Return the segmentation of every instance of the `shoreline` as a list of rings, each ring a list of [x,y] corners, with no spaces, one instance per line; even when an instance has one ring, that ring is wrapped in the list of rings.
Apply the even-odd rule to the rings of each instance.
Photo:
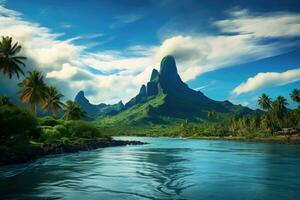
[[[68,144],[49,144],[41,146],[32,146],[28,148],[21,151],[15,151],[11,150],[7,151],[1,148],[0,159],[0,166],[11,165],[16,164],[20,164],[35,160],[41,157],[49,155],[54,155],[72,153],[76,153],[82,151],[88,151],[98,149],[98,148],[113,147],[132,145],[141,145],[149,143],[139,141],[129,140],[121,140],[117,139],[109,140],[86,139],[83,143],[76,144],[72,143]],[[213,140],[234,141],[256,143],[284,144],[296,145],[300,145],[300,135],[294,135],[289,137],[285,136],[276,136],[264,137],[248,138],[240,136],[228,136],[224,137],[214,136],[203,136],[181,137],[170,137],[173,138],[194,139],[197,140]],[[163,136],[150,136],[128,135],[119,135],[113,137],[165,137]]]
[[[205,136],[201,137],[197,136],[198,137],[187,137],[191,139],[210,140],[215,140],[234,141],[246,142],[257,143],[264,143],[279,144],[283,144],[300,145],[300,136],[292,136],[288,137],[284,136],[263,137],[250,138],[244,137],[240,137],[236,136],[230,137],[229,136],[225,137],[213,137],[215,136],[209,137]]]
[[[1,150],[0,157],[0,166],[11,165],[16,164],[20,164],[35,160],[41,157],[48,155],[54,155],[72,153],[76,153],[82,151],[88,151],[98,149],[98,148],[113,147],[132,145],[143,145],[148,143],[138,141],[120,140],[86,140],[80,144],[56,144],[44,145],[41,147],[36,146],[32,146],[27,149],[20,151],[7,151]]]
[[[234,141],[246,142],[257,143],[264,143],[279,144],[283,144],[300,145],[300,135],[293,135],[288,137],[280,135],[280,136],[260,137],[249,138],[241,136],[228,136],[224,137],[216,136],[191,136],[187,137],[173,136],[156,136],[134,135],[115,135],[112,137],[154,137],[152,138],[159,137],[174,138],[202,140],[215,140]]]

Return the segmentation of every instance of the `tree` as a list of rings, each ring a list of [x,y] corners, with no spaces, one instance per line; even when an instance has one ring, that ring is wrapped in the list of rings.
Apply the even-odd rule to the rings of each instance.
[[[81,106],[73,101],[72,100],[68,100],[66,103],[66,105],[63,110],[64,112],[64,114],[63,119],[68,120],[78,120],[85,116],[85,112],[83,111]]]
[[[273,102],[272,107],[277,111],[281,113],[285,112],[286,110],[286,106],[288,105],[287,100],[288,99],[284,99],[286,98],[282,96],[278,96],[276,100]]]
[[[53,116],[56,116],[59,110],[61,110],[64,105],[61,101],[61,99],[63,96],[56,88],[52,86],[48,86],[47,89],[47,95],[45,100],[42,106],[42,109],[44,112],[48,110],[52,113]]]
[[[269,110],[271,107],[271,98],[269,98],[269,96],[264,93],[259,97],[258,103],[263,110]]]
[[[277,127],[282,128],[286,125],[287,119],[287,110],[286,106],[288,105],[287,100],[282,96],[278,96],[274,102],[272,104],[272,108],[270,114],[274,120],[274,123],[276,120],[277,124]]]
[[[22,47],[17,43],[19,42],[13,43],[12,38],[7,36],[5,37],[3,36],[1,41],[0,42],[0,70],[3,74],[8,75],[10,80],[15,73],[19,79],[19,77],[20,72],[23,76],[25,74],[24,73],[21,67],[25,67],[25,65],[23,61],[27,58],[22,56],[17,56],[17,55],[21,50]]]
[[[20,92],[19,90],[20,99],[24,102],[29,104],[34,112],[36,113],[38,108],[39,103],[40,104],[44,104],[47,98],[47,86],[44,81],[44,78],[41,72],[35,70],[31,72],[30,71],[28,76],[20,83],[19,82]]]
[[[12,105],[12,104],[9,97],[5,95],[1,95],[3,96],[0,96],[0,106],[8,105]]]
[[[183,136],[186,136],[190,134],[191,132],[191,128],[189,124],[188,120],[185,120],[180,126],[182,133],[183,131]]]
[[[298,89],[294,89],[290,95],[293,101],[298,102],[296,103],[300,103],[300,90]]]
[[[18,106],[12,105],[5,105],[0,107],[0,144],[3,144],[10,141],[12,145],[18,145],[19,143],[20,142],[16,142],[17,137],[21,143],[27,143],[30,139],[39,138],[40,134],[40,130],[38,124],[37,118],[27,109]]]
[[[209,111],[208,113],[208,117],[209,119],[213,119],[216,115],[216,112],[214,111]]]
[[[275,129],[275,127],[273,126],[275,126],[272,120],[270,115],[264,115],[263,117],[262,115],[261,123],[260,125],[263,131],[266,131],[266,133],[273,133]]]

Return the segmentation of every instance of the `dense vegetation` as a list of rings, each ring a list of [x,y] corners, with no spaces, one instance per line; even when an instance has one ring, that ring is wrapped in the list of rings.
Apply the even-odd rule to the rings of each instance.
[[[28,147],[33,144],[43,145],[56,144],[63,144],[77,142],[86,139],[110,139],[110,137],[106,136],[95,126],[91,123],[79,120],[67,120],[57,119],[49,116],[41,118],[37,118],[32,112],[27,109],[12,104],[10,105],[4,105],[0,106],[0,126],[1,130],[0,141],[1,145],[10,148],[17,149],[21,148]]]
[[[20,89],[18,93],[21,101],[28,105],[28,107],[21,107],[13,104],[8,96],[0,96],[0,145],[1,149],[12,150],[20,150],[25,148],[29,148],[33,146],[41,146],[51,144],[67,144],[81,142],[87,139],[108,140],[112,139],[105,135],[95,126],[91,123],[79,120],[86,115],[81,106],[68,99],[65,105],[61,100],[63,96],[56,87],[49,85],[45,82],[43,74],[37,70],[33,70],[18,84]],[[19,78],[20,73],[25,76],[23,69],[25,65],[23,61],[27,58],[17,55],[21,50],[21,46],[17,43],[13,43],[12,37],[2,37],[0,44],[0,71],[11,79],[14,74]],[[51,113],[52,117],[48,116],[43,118],[38,118],[36,115],[39,109],[47,114]],[[62,116],[61,120],[56,116]]]
[[[207,120],[200,122],[196,119],[196,120],[165,119],[163,120],[169,123],[163,124],[148,123],[147,125],[140,124],[129,124],[124,120],[122,124],[119,118],[129,114],[126,112],[131,112],[130,109],[122,113],[124,115],[118,115],[118,118],[109,118],[99,119],[96,124],[102,128],[106,128],[111,133],[117,135],[130,135],[153,136],[160,136],[199,137],[237,137],[250,139],[253,138],[260,138],[289,136],[300,128],[300,107],[291,110],[287,108],[287,101],[284,97],[280,96],[273,101],[265,94],[262,95],[257,102],[264,111],[258,112],[243,116],[237,116],[227,119],[221,119],[216,111],[209,111],[207,114]],[[299,104],[300,102],[300,90],[296,89],[292,91],[291,96],[292,100]],[[134,119],[137,120],[142,114],[144,119],[148,118],[152,119],[148,112],[144,112],[142,108]],[[284,128],[290,128],[292,132],[283,132]],[[114,125],[116,120],[118,125]],[[147,107],[147,104],[142,105]]]

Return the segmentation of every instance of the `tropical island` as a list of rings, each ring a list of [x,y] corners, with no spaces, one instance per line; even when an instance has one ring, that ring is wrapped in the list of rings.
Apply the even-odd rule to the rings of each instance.
[[[135,136],[157,136],[180,137],[203,139],[222,139],[255,141],[300,144],[299,130],[300,126],[300,107],[291,110],[287,108],[287,101],[282,95],[273,100],[263,93],[259,98],[258,103],[262,110],[254,110],[241,105],[235,105],[228,101],[216,101],[209,98],[201,92],[189,88],[181,79],[178,73],[174,57],[169,54],[162,59],[160,66],[160,71],[153,69],[149,82],[141,87],[139,93],[124,105],[122,102],[111,105],[101,103],[97,105],[91,104],[82,91],[78,92],[74,100],[62,101],[63,95],[55,86],[47,84],[43,74],[37,69],[24,74],[25,65],[23,61],[27,58],[19,55],[22,47],[9,36],[2,36],[0,43],[0,71],[9,78],[26,76],[18,85],[19,89],[18,95],[22,103],[17,105],[11,102],[9,97],[4,95],[0,96],[0,139],[1,143],[0,164],[8,164],[24,162],[40,156],[52,154],[74,152],[102,147],[141,144],[145,144],[137,141],[121,141],[113,140],[112,136],[128,135]],[[300,104],[300,89],[294,89],[290,95],[293,101]]]
[[[119,200],[165,200],[174,199],[191,200],[195,199],[206,200],[293,200],[300,196],[300,37],[300,0],[275,1],[267,0],[242,1],[236,0],[216,1],[194,0],[160,0],[92,0],[82,1],[34,0],[18,1],[0,0],[0,199],[50,199],[73,200],[98,199]]]

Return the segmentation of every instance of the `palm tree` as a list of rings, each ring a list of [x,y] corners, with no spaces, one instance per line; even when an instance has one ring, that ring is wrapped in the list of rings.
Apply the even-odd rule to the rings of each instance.
[[[0,106],[7,105],[12,105],[12,104],[9,97],[5,95],[1,95],[3,96],[0,96]]]
[[[15,73],[19,79],[19,74],[20,72],[23,76],[24,74],[23,69],[22,71],[21,66],[25,67],[25,64],[22,62],[27,58],[22,56],[17,56],[17,55],[20,51],[22,47],[17,42],[13,44],[12,38],[7,36],[5,37],[3,36],[1,41],[0,42],[0,69],[3,73],[8,75],[10,80]]]
[[[287,100],[286,98],[282,96],[278,96],[276,100],[273,102],[273,106],[272,107],[277,110],[277,111],[281,113],[286,111],[286,106],[288,105]]]
[[[293,101],[298,102],[296,103],[300,103],[300,90],[298,89],[294,89],[290,95]]]
[[[47,89],[47,96],[45,101],[42,106],[42,110],[45,112],[47,110],[48,110],[53,114],[51,115],[56,116],[59,110],[61,110],[64,105],[61,101],[61,99],[63,96],[56,88],[52,86],[48,86]]]
[[[63,119],[68,120],[78,120],[85,116],[85,112],[83,111],[81,106],[73,101],[72,100],[68,100],[66,103],[66,105],[64,109],[63,108],[64,114]]]
[[[271,116],[272,116],[274,122],[276,122],[277,126],[277,127],[282,128],[286,125],[285,123],[287,121],[285,120],[287,116],[287,110],[286,106],[288,105],[287,100],[287,99],[282,96],[278,96],[277,98],[272,104]]]
[[[47,86],[44,81],[44,78],[41,72],[35,70],[31,72],[30,71],[28,76],[20,83],[19,82],[20,92],[19,90],[20,99],[24,102],[29,104],[34,112],[36,113],[38,108],[39,103],[43,104],[45,103],[47,96]]]
[[[269,96],[264,93],[259,97],[258,103],[263,110],[269,110],[271,107],[271,98],[269,98]]]

